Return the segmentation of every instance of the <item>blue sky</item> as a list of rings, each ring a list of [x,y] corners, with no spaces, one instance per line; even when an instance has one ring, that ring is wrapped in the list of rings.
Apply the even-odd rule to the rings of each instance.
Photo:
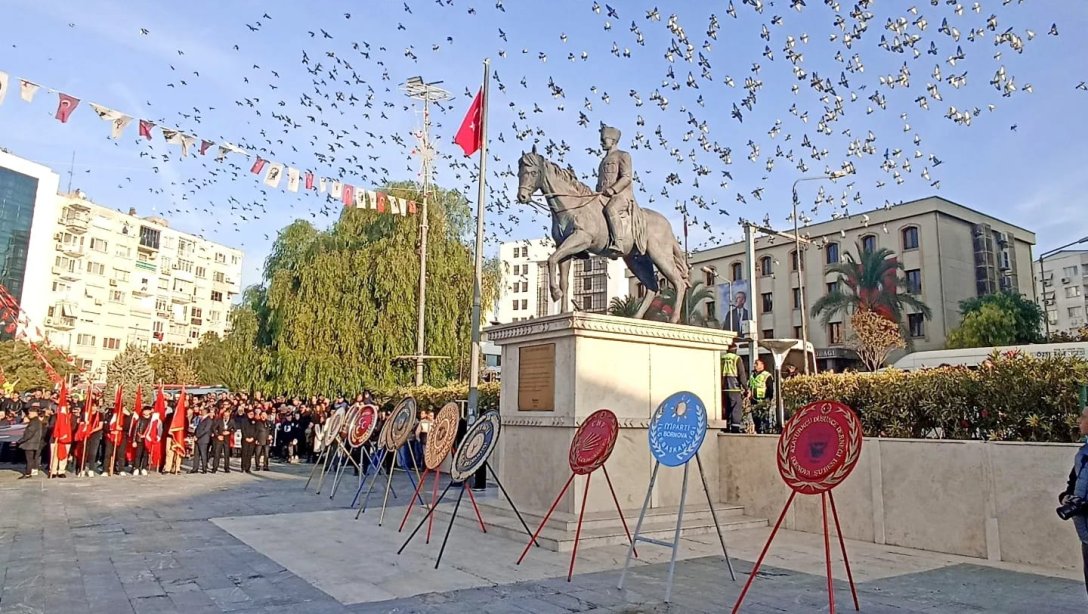
[[[465,159],[451,140],[481,78],[481,59],[491,58],[496,79],[491,86],[488,240],[543,237],[547,220],[513,202],[517,156],[532,145],[557,144],[548,157],[571,165],[591,183],[597,164],[597,126],[603,121],[619,127],[640,177],[640,204],[666,212],[680,233],[679,206],[689,209],[691,247],[736,239],[740,217],[788,225],[789,186],[796,178],[853,163],[858,173],[837,183],[803,183],[801,202],[813,222],[935,193],[1035,231],[1046,250],[1088,234],[1085,212],[1088,92],[1076,87],[1088,79],[1088,6],[1067,0],[999,1],[930,4],[930,0],[874,3],[864,34],[846,46],[842,34],[859,26],[852,1],[836,11],[819,0],[796,12],[790,0],[734,0],[734,18],[725,2],[660,2],[656,21],[653,2],[615,2],[613,17],[604,3],[563,1],[551,3],[454,0],[396,2],[197,0],[181,3],[5,1],[1,6],[5,35],[0,46],[0,70],[78,97],[83,101],[66,125],[53,119],[58,97],[44,90],[28,105],[13,91],[0,108],[0,146],[66,173],[75,152],[74,183],[104,205],[165,215],[174,226],[246,250],[244,283],[254,283],[276,230],[299,217],[327,225],[339,207],[320,196],[265,188],[240,156],[225,165],[194,155],[182,160],[177,145],[137,140],[135,124],[116,142],[87,103],[97,103],[202,137],[242,144],[261,156],[370,188],[388,180],[416,179],[419,164],[411,152],[420,116],[396,87],[413,74],[442,81],[455,97],[435,115],[436,181],[474,196],[475,159]],[[1011,96],[1003,96],[990,83],[1001,66],[1015,81]],[[968,127],[946,118],[950,108],[979,111]],[[1011,28],[1024,44],[1022,54],[994,39]],[[752,109],[744,108],[746,78],[759,83]],[[821,135],[819,119],[835,106],[834,95],[842,105]],[[919,57],[893,43],[917,35]],[[880,77],[896,79],[906,65],[910,83],[888,86]],[[812,75],[834,90],[822,101]],[[851,148],[868,142],[871,154],[851,156]],[[788,39],[803,59],[787,60]],[[821,188],[829,199],[812,208]],[[730,116],[736,103],[744,121]]]

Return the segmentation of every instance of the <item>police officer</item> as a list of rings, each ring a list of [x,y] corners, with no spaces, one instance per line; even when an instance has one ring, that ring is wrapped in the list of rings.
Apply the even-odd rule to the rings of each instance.
[[[768,372],[762,359],[757,359],[755,363],[755,371],[749,379],[748,388],[748,394],[751,404],[751,410],[754,423],[758,433],[768,433],[773,422],[770,417],[771,405],[767,402],[773,399],[773,376]]]
[[[747,380],[744,364],[737,352],[738,345],[732,341],[727,351],[722,357],[722,405],[724,414],[729,424],[728,433],[743,433],[743,415],[742,396],[744,384]]]

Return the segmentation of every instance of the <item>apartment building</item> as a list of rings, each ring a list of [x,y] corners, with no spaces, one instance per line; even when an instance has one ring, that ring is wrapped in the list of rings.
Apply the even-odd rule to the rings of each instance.
[[[1087,324],[1086,312],[1088,312],[1088,250],[1064,250],[1048,256],[1034,266],[1035,276],[1040,294],[1039,301],[1046,315],[1046,332],[1051,333],[1075,333]]]
[[[841,261],[845,254],[888,248],[904,266],[908,289],[932,309],[932,320],[925,320],[920,313],[906,313],[905,323],[913,350],[943,349],[948,333],[960,324],[959,301],[1007,289],[1033,297],[1031,265],[1035,236],[1032,232],[940,197],[930,197],[802,227],[801,234],[813,241],[797,259],[793,242],[779,237],[760,236],[755,242],[755,279],[749,280],[744,241],[693,253],[690,259],[693,280],[700,280],[717,289],[741,287],[746,289],[745,326],[748,335],[763,338],[801,338],[801,294],[798,270],[800,264],[804,277],[804,300],[809,318],[809,337],[822,368],[841,368],[852,361],[852,353],[844,346],[852,331],[841,314],[824,326],[812,313],[812,304],[834,288],[838,277],[828,272],[828,267]],[[729,321],[730,297],[740,293],[719,292],[718,298],[701,303],[706,315],[722,322]],[[635,279],[629,278],[631,293],[644,292]]]

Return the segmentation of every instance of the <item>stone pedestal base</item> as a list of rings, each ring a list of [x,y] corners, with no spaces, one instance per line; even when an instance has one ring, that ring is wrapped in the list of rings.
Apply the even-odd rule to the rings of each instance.
[[[621,429],[615,449],[606,465],[620,505],[625,511],[632,531],[644,498],[653,463],[647,441],[648,422],[659,403],[677,391],[687,390],[701,397],[707,408],[711,432],[723,428],[720,392],[720,354],[735,336],[732,332],[593,314],[570,313],[487,329],[488,339],[502,348],[501,420],[502,432],[492,463],[515,504],[526,514],[541,518],[571,475],[567,452],[576,429],[588,415],[603,407],[616,413]],[[561,519],[578,515],[587,480],[590,484],[585,510],[606,527],[610,518],[623,534],[603,470],[587,476],[577,476],[555,509]],[[650,508],[675,508],[679,502],[683,470],[661,467]],[[712,436],[700,453],[712,499],[718,501],[718,459]],[[693,463],[689,486],[689,504],[706,504],[697,470]],[[554,525],[573,535],[574,524],[563,521]]]

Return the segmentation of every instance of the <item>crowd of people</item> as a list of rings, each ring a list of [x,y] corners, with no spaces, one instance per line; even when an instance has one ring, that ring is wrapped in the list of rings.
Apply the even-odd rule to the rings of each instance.
[[[379,408],[377,423],[370,440],[376,444],[380,428],[393,408],[393,402],[377,403],[369,391],[350,397],[265,397],[260,394],[228,393],[178,396],[169,401],[158,391],[152,404],[135,409],[93,392],[89,402],[74,395],[69,400],[64,393],[39,390],[21,395],[8,392],[0,402],[0,427],[21,424],[25,425],[18,440],[0,444],[0,461],[26,463],[22,480],[43,474],[50,478],[65,478],[71,473],[82,477],[147,475],[155,471],[166,474],[200,473],[268,471],[273,457],[286,463],[317,462],[324,446],[332,443],[334,434],[325,432],[329,416],[338,411],[348,412],[353,406],[369,404]],[[406,453],[421,466],[423,448],[435,411],[421,410]],[[358,450],[355,457],[364,468],[371,460]],[[63,416],[59,406],[63,403],[68,409]],[[180,407],[185,416],[175,416]]]

